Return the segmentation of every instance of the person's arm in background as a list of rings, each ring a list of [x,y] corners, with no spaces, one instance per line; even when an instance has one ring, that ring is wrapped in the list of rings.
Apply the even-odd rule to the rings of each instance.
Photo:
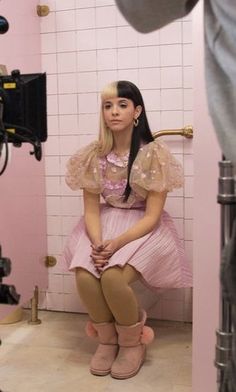
[[[158,29],[170,23],[176,19],[181,18],[185,16],[191,11],[198,1],[199,0],[130,0],[115,0],[118,8],[122,14],[132,27],[133,27],[138,31],[142,33],[147,33]]]

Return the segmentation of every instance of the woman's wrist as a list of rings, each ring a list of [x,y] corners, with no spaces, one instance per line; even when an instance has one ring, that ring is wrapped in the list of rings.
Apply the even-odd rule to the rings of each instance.
[[[124,234],[119,235],[121,236],[116,237],[117,249],[117,250],[121,248],[128,243],[128,242],[125,237]]]
[[[102,244],[102,240],[100,239],[94,239],[92,240],[91,241],[92,245],[96,246],[96,247],[101,245]]]

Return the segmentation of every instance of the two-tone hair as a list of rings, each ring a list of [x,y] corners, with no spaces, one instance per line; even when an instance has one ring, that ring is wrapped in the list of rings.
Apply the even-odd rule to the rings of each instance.
[[[112,150],[113,146],[113,136],[111,131],[106,125],[104,120],[103,111],[103,102],[107,99],[115,97],[130,99],[133,103],[134,107],[141,106],[142,108],[141,114],[139,116],[138,121],[138,125],[133,127],[130,150],[128,165],[127,184],[124,193],[124,201],[127,201],[131,191],[129,181],[132,165],[135,159],[140,148],[141,144],[146,144],[154,140],[148,123],[145,107],[142,96],[139,90],[136,85],[129,81],[117,81],[107,85],[101,93],[101,99],[102,103],[101,105],[100,120],[99,143],[99,151],[101,156],[105,156]]]

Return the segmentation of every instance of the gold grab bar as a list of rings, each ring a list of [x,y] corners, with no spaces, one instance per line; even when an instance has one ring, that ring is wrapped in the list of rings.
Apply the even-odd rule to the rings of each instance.
[[[153,135],[154,139],[155,139],[161,136],[168,135],[179,135],[183,136],[187,138],[193,138],[193,127],[190,125],[188,125],[182,128],[178,129],[161,130],[153,133]]]

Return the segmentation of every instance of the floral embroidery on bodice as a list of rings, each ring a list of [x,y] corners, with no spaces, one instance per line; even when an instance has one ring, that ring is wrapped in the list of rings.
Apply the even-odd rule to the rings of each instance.
[[[136,194],[132,190],[128,201],[124,203],[124,193],[127,183],[127,168],[128,164],[129,154],[124,155],[120,157],[112,151],[106,156],[99,159],[99,164],[102,176],[103,182],[103,186],[102,195],[105,201],[115,207],[124,208],[144,208],[146,202],[140,196]]]
[[[130,179],[131,193],[127,202],[123,202],[123,196],[127,181],[127,174],[128,154],[121,157],[117,156],[112,150],[107,156],[99,157],[99,145],[97,141],[91,143],[72,156],[68,162],[67,167],[66,181],[69,187],[74,190],[81,189],[87,189],[89,192],[102,195],[106,202],[115,207],[124,208],[143,208],[145,205],[145,200],[149,191],[160,192],[168,192],[183,186],[183,170],[181,165],[171,153],[165,143],[155,139],[154,141],[144,145],[140,149],[133,163],[130,175]]]

